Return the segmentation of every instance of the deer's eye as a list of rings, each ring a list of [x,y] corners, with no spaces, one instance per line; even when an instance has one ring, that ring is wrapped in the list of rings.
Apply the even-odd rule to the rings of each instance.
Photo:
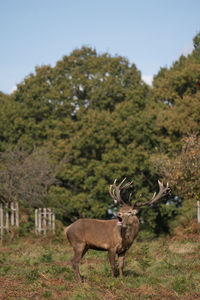
[[[132,213],[133,212],[128,212],[128,216],[130,216]]]

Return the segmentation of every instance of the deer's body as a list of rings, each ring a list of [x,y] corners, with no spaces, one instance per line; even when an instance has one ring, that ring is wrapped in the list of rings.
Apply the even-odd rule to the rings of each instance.
[[[72,259],[72,264],[77,280],[81,281],[81,276],[79,272],[79,264],[81,259],[87,251],[89,249],[101,250],[108,251],[108,255],[113,277],[115,272],[115,258],[117,254],[118,256],[119,268],[120,276],[123,276],[124,257],[127,250],[129,249],[137,235],[139,230],[139,220],[136,214],[138,213],[138,209],[123,202],[120,196],[120,188],[124,180],[116,187],[116,182],[111,186],[115,188],[117,196],[110,189],[110,193],[112,197],[117,199],[122,206],[117,216],[117,219],[111,220],[85,219],[79,219],[65,229],[65,233],[67,238],[74,250],[74,256]],[[161,190],[157,197],[153,196],[152,200],[147,203],[151,203],[161,197]],[[162,192],[162,196],[168,190],[168,185]],[[129,183],[122,188],[126,188],[131,185]],[[138,205],[139,208],[142,205]]]
[[[139,222],[137,217],[135,216],[132,224],[130,224],[127,228],[123,228],[118,225],[118,219],[110,220],[86,219],[80,219],[75,222],[68,227],[66,234],[68,240],[74,249],[79,241],[83,244],[85,248],[89,249],[104,250],[115,249],[116,254],[120,254],[127,250],[132,245],[133,241],[136,237],[139,229]]]
[[[72,265],[78,280],[81,281],[81,277],[79,271],[79,263],[81,259],[87,251],[89,249],[93,249],[97,250],[108,251],[108,255],[112,271],[112,275],[114,276],[115,270],[115,260],[116,254],[118,255],[120,276],[122,276],[123,272],[124,258],[126,252],[132,244],[138,233],[139,227],[139,222],[138,217],[134,215],[126,216],[130,218],[129,224],[123,224],[123,222],[120,223],[118,219],[110,220],[86,219],[80,219],[75,222],[66,228],[65,232],[68,240],[73,248],[74,252],[74,256],[72,260]]]

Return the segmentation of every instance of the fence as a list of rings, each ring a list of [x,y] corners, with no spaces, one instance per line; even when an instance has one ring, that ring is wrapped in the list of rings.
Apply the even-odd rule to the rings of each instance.
[[[6,204],[3,206],[0,202],[0,239],[2,240],[4,232],[4,230],[9,231],[9,227],[14,226],[19,227],[19,206],[17,202],[11,202],[10,205]],[[39,209],[35,209],[35,232],[36,234],[41,233],[45,234],[49,232],[55,233],[55,213],[49,208],[37,208]],[[197,201],[197,223],[200,224],[200,201]]]
[[[197,223],[200,224],[200,201],[197,201]]]
[[[20,227],[19,226],[19,207],[17,202],[12,202],[9,204],[5,204],[4,207],[1,203],[0,206],[0,239],[2,240],[3,238],[4,230],[9,231],[9,227],[12,226]]]
[[[35,210],[35,232],[36,234],[41,233],[45,234],[48,232],[56,233],[55,232],[55,215],[50,208],[39,208]]]

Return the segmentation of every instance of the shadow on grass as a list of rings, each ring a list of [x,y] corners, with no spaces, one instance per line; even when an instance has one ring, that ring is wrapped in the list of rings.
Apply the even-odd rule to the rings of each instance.
[[[141,277],[141,273],[138,272],[134,270],[127,270],[125,271],[124,272],[124,277]]]
[[[141,277],[141,273],[138,272],[134,270],[124,270],[123,273],[123,277],[121,278],[127,277],[131,277],[129,278],[133,277],[138,278],[136,277]],[[116,278],[120,277],[119,272],[119,270],[116,270],[115,275]]]

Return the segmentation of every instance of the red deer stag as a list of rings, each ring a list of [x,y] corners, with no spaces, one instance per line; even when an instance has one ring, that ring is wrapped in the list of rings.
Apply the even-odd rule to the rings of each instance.
[[[112,272],[112,276],[114,276],[115,270],[115,256],[118,255],[118,259],[120,276],[123,276],[123,270],[125,253],[129,249],[137,235],[139,230],[139,221],[137,214],[140,208],[146,205],[150,205],[166,195],[170,191],[168,184],[165,186],[158,180],[159,188],[159,192],[154,194],[151,200],[144,202],[138,203],[139,199],[131,205],[131,193],[129,196],[129,205],[125,204],[121,197],[121,191],[130,187],[132,183],[130,181],[124,185],[123,184],[126,179],[125,177],[119,185],[116,185],[117,180],[111,185],[109,190],[111,197],[119,203],[121,207],[117,215],[117,219],[109,220],[87,219],[80,219],[71,224],[64,230],[67,238],[74,250],[74,256],[71,261],[74,272],[78,281],[82,281],[79,269],[79,264],[82,257],[84,256],[88,249],[103,250],[108,251],[108,256]]]

